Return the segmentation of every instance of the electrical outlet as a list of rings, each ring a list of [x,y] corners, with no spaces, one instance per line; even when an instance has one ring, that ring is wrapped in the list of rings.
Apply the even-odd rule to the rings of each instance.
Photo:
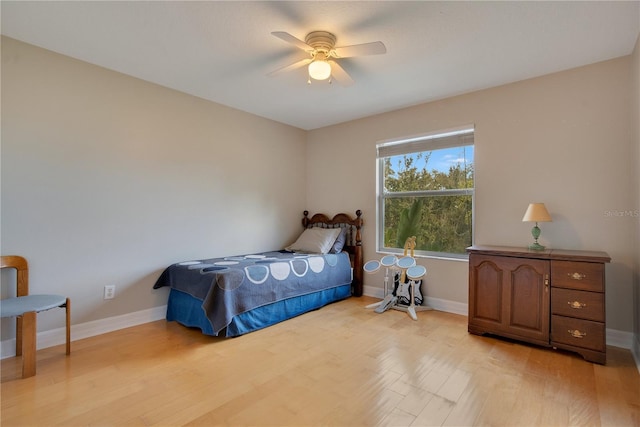
[[[115,296],[115,285],[108,285],[104,287],[104,290],[103,299],[113,299]]]

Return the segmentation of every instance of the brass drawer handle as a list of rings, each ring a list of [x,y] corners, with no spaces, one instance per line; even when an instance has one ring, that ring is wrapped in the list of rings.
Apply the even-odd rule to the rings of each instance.
[[[582,303],[578,301],[574,301],[572,302],[568,301],[567,304],[573,309],[581,309],[586,307],[587,306],[586,303]]]
[[[569,334],[571,334],[572,337],[577,338],[583,338],[587,335],[586,332],[580,332],[580,331],[576,329],[577,330],[568,330]]]
[[[586,278],[587,277],[586,274],[577,272],[573,272],[575,273],[567,273],[567,275],[571,278],[575,280],[582,280]]]

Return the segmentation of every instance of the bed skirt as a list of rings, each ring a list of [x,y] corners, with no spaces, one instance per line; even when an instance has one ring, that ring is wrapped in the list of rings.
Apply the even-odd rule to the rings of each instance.
[[[315,310],[323,306],[346,298],[351,295],[351,284],[340,286],[308,294],[290,298],[277,302],[265,305],[244,313],[234,316],[230,324],[220,332],[220,336],[232,337],[241,335],[264,328],[310,311]],[[200,328],[203,334],[216,336],[210,322],[205,315],[202,305],[203,301],[196,298],[184,292],[171,288],[168,301],[166,317],[167,321],[176,321],[184,326]]]

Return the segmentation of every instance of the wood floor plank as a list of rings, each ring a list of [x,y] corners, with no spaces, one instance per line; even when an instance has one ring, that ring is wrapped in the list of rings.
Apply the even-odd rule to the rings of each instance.
[[[74,342],[71,356],[64,356],[64,345],[37,351],[38,375],[22,380],[20,358],[1,360],[0,422],[3,426],[217,426],[317,426],[420,426],[424,425],[559,426],[567,425],[640,426],[640,376],[629,350],[608,347],[607,366],[595,365],[572,353],[547,349],[502,339],[467,334],[467,317],[434,311],[420,312],[417,322],[398,310],[378,314],[364,307],[374,300],[366,297],[345,300],[254,333],[232,339],[208,337],[173,322],[158,321]]]
[[[411,426],[415,419],[415,416],[409,413],[402,411],[401,409],[395,408],[392,412],[385,417],[383,419],[380,423],[380,426],[398,427],[406,427]]]
[[[491,394],[491,391],[498,377],[493,373],[485,371],[472,376],[464,391],[442,425],[449,426],[469,426],[476,425],[476,421],[485,405],[487,400]]]
[[[425,407],[415,419],[411,426],[441,426],[445,421],[456,404],[438,395],[431,398]]]

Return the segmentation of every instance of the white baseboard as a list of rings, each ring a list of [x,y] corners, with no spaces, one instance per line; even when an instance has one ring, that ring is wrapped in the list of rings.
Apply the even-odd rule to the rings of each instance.
[[[633,351],[634,343],[634,335],[630,332],[610,329],[606,329],[606,344],[608,345],[632,350],[637,364],[640,359],[640,344],[636,340],[635,345],[637,348]],[[436,298],[425,297],[426,304],[436,310],[451,313],[468,316],[468,304]],[[364,295],[382,299],[384,296],[384,289],[376,287],[364,286],[363,293]],[[640,372],[640,363],[639,370]]]
[[[628,349],[632,349],[633,343],[633,333],[629,332],[617,330],[606,328],[606,344],[612,346]]]
[[[71,326],[71,340],[74,341],[106,333],[125,328],[158,320],[164,319],[166,314],[166,305],[127,314],[98,320],[75,325]],[[38,350],[66,343],[65,342],[66,329],[64,327],[37,333],[36,343]],[[15,339],[0,341],[0,358],[15,357]]]
[[[446,312],[467,316],[468,312],[468,304],[458,302],[425,296],[424,300],[424,304],[436,310]],[[384,298],[384,290],[381,288],[364,286],[363,291],[364,295],[382,299]]]
[[[640,335],[636,335],[634,340],[633,341],[633,345],[631,349],[631,352],[633,356],[639,373],[640,373]]]

